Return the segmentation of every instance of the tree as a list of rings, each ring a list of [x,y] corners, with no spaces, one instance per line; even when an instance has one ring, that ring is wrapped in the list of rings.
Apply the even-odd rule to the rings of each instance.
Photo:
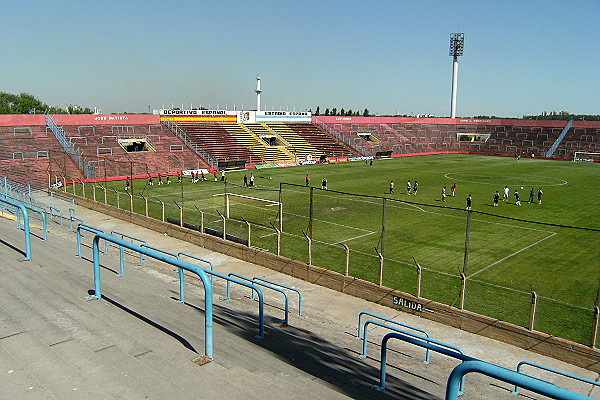
[[[320,106],[317,106],[316,110],[314,115],[317,116],[321,115],[320,114]]]
[[[326,107],[325,114],[323,115],[328,116],[330,115],[330,111],[328,107],[327,109]]]
[[[366,107],[363,112],[363,116],[366,117],[367,117],[371,114],[369,114],[369,111]]]
[[[344,108],[341,108],[340,113],[341,116],[347,115],[344,113],[346,113]]]
[[[337,114],[337,108],[333,108],[331,114],[331,115],[336,116]]]

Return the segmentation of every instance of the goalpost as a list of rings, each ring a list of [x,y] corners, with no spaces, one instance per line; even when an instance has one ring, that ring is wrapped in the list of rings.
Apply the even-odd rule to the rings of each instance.
[[[580,151],[576,151],[574,154],[573,162],[600,162],[600,152],[592,152]]]
[[[251,222],[268,226],[270,222],[278,221],[282,206],[281,202],[261,198],[226,192],[213,195],[213,209],[218,210],[223,210],[223,215],[228,219],[242,218]]]

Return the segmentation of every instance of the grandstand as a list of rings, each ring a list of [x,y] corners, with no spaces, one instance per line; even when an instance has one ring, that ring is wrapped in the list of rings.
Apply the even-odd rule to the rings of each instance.
[[[16,391],[36,380],[35,395],[68,399],[73,381],[81,388],[81,399],[97,395],[103,398],[189,398],[201,391],[208,398],[261,398],[267,386],[269,395],[290,398],[442,398],[449,368],[459,363],[445,362],[430,366],[415,362],[421,351],[402,347],[390,356],[389,386],[382,392],[371,389],[378,381],[379,352],[371,349],[365,361],[355,358],[361,351],[348,332],[358,312],[367,309],[394,319],[436,331],[445,345],[465,347],[468,353],[489,363],[511,368],[523,359],[586,378],[583,386],[544,375],[544,379],[598,398],[598,352],[594,345],[585,346],[446,305],[427,303],[433,320],[491,336],[567,360],[569,364],[480,337],[372,303],[315,286],[319,284],[379,303],[416,307],[417,303],[393,296],[391,290],[298,261],[217,238],[97,202],[76,197],[64,199],[65,208],[58,214],[54,196],[49,207],[47,186],[55,182],[97,180],[155,173],[175,173],[188,169],[206,169],[235,165],[247,168],[302,163],[316,160],[375,155],[385,151],[398,155],[444,152],[462,152],[511,156],[519,154],[542,157],[553,150],[555,159],[571,159],[574,151],[600,152],[599,123],[552,121],[385,118],[361,117],[313,117],[313,123],[287,123],[167,121],[156,115],[89,116],[0,116],[0,175],[4,176],[3,198],[10,203],[16,196],[50,220],[52,234],[46,245],[33,238],[35,263],[44,268],[26,269],[32,265],[18,258],[22,235],[2,219],[2,241],[11,245],[0,247],[3,274],[11,278],[0,285],[3,302],[11,312],[0,314],[0,352],[19,378],[7,386]],[[276,339],[268,345],[255,338],[256,309],[243,303],[250,296],[238,291],[232,300],[217,307],[219,342],[214,362],[195,370],[188,361],[204,362],[198,356],[208,339],[198,332],[198,315],[207,315],[198,296],[198,280],[183,312],[176,301],[175,267],[153,264],[136,270],[137,255],[125,263],[128,272],[142,283],[122,283],[119,271],[108,275],[105,307],[91,301],[91,284],[89,258],[66,263],[59,259],[67,245],[74,249],[74,233],[65,230],[85,221],[91,225],[86,247],[100,230],[157,246],[158,252],[197,251],[196,256],[212,260],[221,274],[240,273],[270,278],[274,274],[290,288],[301,288],[314,297],[307,301],[307,317],[287,323],[287,303],[270,298],[266,333]],[[512,387],[470,378],[468,390],[475,392],[474,398],[513,398]],[[36,200],[15,188],[17,182],[41,188]],[[66,384],[35,364],[40,360],[68,378]],[[208,248],[272,268],[267,270],[222,256]],[[120,263],[113,245],[103,270]],[[113,216],[97,214],[75,205],[75,201]],[[222,281],[216,285],[220,295],[229,296]],[[271,315],[286,309],[286,322]],[[288,272],[302,281],[276,274],[272,270]],[[51,290],[40,282],[59,282]],[[371,338],[381,344],[381,331]],[[99,365],[99,371],[93,375],[89,367]],[[175,237],[204,246],[180,242]],[[146,230],[132,224],[145,224]]]

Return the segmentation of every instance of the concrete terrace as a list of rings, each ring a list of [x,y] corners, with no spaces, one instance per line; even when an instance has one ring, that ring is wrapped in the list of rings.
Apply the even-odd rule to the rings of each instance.
[[[426,330],[433,338],[461,348],[469,355],[514,370],[519,361],[526,360],[591,380],[599,381],[598,374],[537,354],[343,294],[205,249],[77,206],[75,215],[89,225],[107,232],[116,231],[147,241],[149,245],[173,253],[182,252],[211,261],[217,271],[225,274],[233,272],[250,278],[260,277],[299,289],[303,294],[303,314],[299,317],[297,297],[290,293],[290,320],[287,326],[282,325],[284,302],[279,293],[265,289],[265,337],[258,340],[258,303],[250,298],[250,289],[233,285],[231,299],[225,300],[226,286],[223,279],[214,280],[214,360],[201,366],[193,362],[204,352],[204,291],[198,280],[186,275],[186,303],[180,304],[176,269],[170,265],[150,260],[137,267],[137,255],[126,255],[125,277],[118,277],[118,248],[111,247],[108,255],[102,255],[102,301],[86,299],[94,290],[90,233],[85,239],[81,258],[77,258],[76,235],[69,230],[68,220],[63,227],[55,221],[49,223],[48,241],[42,242],[40,229],[32,229],[32,261],[23,261],[23,232],[17,229],[14,219],[0,217],[0,398],[13,399],[437,399],[443,399],[448,375],[459,361],[432,352],[430,365],[424,365],[425,350],[394,340],[388,353],[387,390],[379,392],[372,388],[379,383],[380,341],[387,330],[376,326],[369,329],[368,358],[359,359],[363,343],[356,338],[359,312],[366,311]],[[516,399],[511,385],[480,375],[468,374],[463,399]],[[600,399],[600,388],[529,368],[528,373],[595,399]],[[523,390],[528,399],[546,398]],[[39,198],[40,203],[51,201],[42,194]],[[70,202],[60,206],[68,211]]]

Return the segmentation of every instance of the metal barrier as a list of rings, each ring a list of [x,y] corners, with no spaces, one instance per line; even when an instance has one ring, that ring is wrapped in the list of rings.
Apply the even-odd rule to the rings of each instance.
[[[24,200],[20,200],[6,194],[0,193],[0,195],[6,198],[10,198],[10,200],[21,203],[25,206],[25,208],[36,213],[40,214],[39,218],[29,215],[30,218],[38,220],[42,222],[42,240],[45,241],[47,240],[47,222],[46,211],[44,208],[33,203],[30,203]],[[17,214],[17,220],[20,227],[20,214]]]
[[[23,216],[23,227],[25,238],[25,257],[27,261],[31,261],[31,248],[30,237],[29,216],[27,210],[25,206],[5,199],[0,199],[0,202],[8,204],[15,207],[15,213],[18,214],[19,209]],[[21,228],[19,222],[19,230]]]
[[[52,221],[55,215],[59,217],[59,223],[62,227],[63,223],[63,218],[62,211],[59,209],[55,208],[51,206],[50,209],[50,217]],[[56,211],[56,215],[55,213]]]
[[[253,281],[262,281],[268,283],[272,285],[281,287],[298,293],[299,299],[299,311],[298,315],[301,316],[302,314],[302,293],[297,289],[281,284],[261,278],[257,277],[252,278]]]
[[[285,313],[284,320],[279,321],[287,325],[288,321],[289,311],[289,301],[287,293],[281,289],[259,282],[256,282],[251,279],[238,274],[232,273],[227,274],[229,277],[233,276],[239,279],[246,280],[254,284],[262,286],[279,292],[283,294],[285,298]],[[228,280],[227,287],[227,295],[224,299],[230,299],[230,284]],[[253,293],[252,291],[252,300],[254,300]]]
[[[180,260],[182,255],[183,256],[189,257],[202,262],[208,264],[210,268],[210,270],[214,272],[214,267],[212,263],[210,261],[199,258],[182,252],[179,252],[177,256]],[[213,275],[210,276],[211,283],[213,283]]]
[[[70,219],[70,231],[73,231],[73,221],[79,221],[80,224],[84,224],[86,223],[82,220],[73,216],[70,216],[69,221]],[[85,238],[85,235],[84,236]]]
[[[577,380],[597,386],[600,386],[600,383],[566,373],[533,363],[525,361],[523,361],[518,364],[516,371],[517,373],[521,373],[521,365],[527,365],[531,366],[550,372],[563,376]],[[515,388],[513,394],[519,395],[519,386],[515,384]]]
[[[411,334],[403,330],[377,321],[371,320],[367,320],[364,324],[364,333],[363,340],[362,353],[358,358],[365,358],[367,355],[368,332],[367,325],[372,324],[382,327],[390,329],[400,333]],[[426,339],[430,339],[430,335],[426,331],[406,325],[398,323],[400,326],[420,332],[425,334]],[[426,348],[426,355],[424,364],[430,364],[430,348]]]
[[[135,241],[139,242],[142,245],[147,245],[147,242],[143,240],[115,231],[111,231],[110,235],[115,236],[121,236],[121,239],[124,240],[124,238],[128,238],[131,243],[135,243]],[[143,263],[143,255],[141,252],[139,255],[139,264],[137,265],[142,265]],[[119,248],[122,249],[122,247]]]
[[[224,279],[228,282],[228,287],[230,282],[237,283],[237,284],[248,287],[257,293],[259,301],[259,334],[255,337],[260,339],[264,338],[264,297],[261,290],[254,283],[250,284],[243,281],[211,270],[203,269],[205,273]],[[180,289],[183,286],[184,278],[183,274],[181,273],[179,274]],[[230,297],[220,298],[224,301]]]
[[[104,239],[106,243],[111,242],[129,249],[136,252],[142,253],[149,257],[162,261],[175,266],[182,270],[187,270],[196,274],[202,281],[205,291],[205,357],[213,359],[213,335],[212,331],[213,315],[212,288],[204,269],[152,250],[151,249],[142,247],[114,237],[105,233],[96,233],[93,240],[94,287],[95,286],[94,298],[102,301],[100,269],[99,239]],[[180,288],[181,290],[180,295],[183,300],[183,283]]]
[[[434,351],[462,361],[475,361],[478,359],[465,355],[461,349],[433,339],[430,339],[406,332],[400,333],[392,332],[385,335],[382,341],[381,350],[380,385],[375,389],[380,390],[385,390],[385,382],[387,362],[387,344],[390,339],[399,339],[404,341],[421,347],[428,348]],[[460,395],[463,393],[464,381],[465,380],[461,379],[458,390]]]
[[[78,224],[78,226],[76,230],[77,238],[77,248],[78,250],[77,257],[81,258],[81,239],[82,235],[81,232],[85,231],[93,233],[105,233],[105,232],[96,228],[83,224]],[[105,249],[104,254],[108,254],[108,242],[105,242]]]
[[[459,395],[459,383],[465,374],[473,372],[479,373],[509,383],[514,384],[550,398],[564,400],[591,400],[588,397],[557,386],[551,383],[501,367],[478,360],[474,359],[463,363],[454,368],[449,377],[446,389],[446,400],[457,400]]]

